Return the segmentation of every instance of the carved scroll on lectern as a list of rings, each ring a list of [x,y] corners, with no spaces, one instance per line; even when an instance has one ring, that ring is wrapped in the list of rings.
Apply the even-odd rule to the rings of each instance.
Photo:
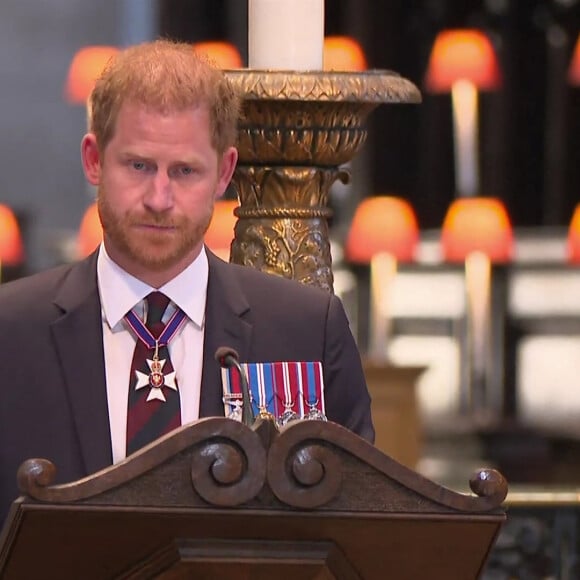
[[[502,506],[508,487],[501,474],[493,470],[480,470],[470,483],[473,494],[462,494],[445,488],[404,467],[361,438],[332,422],[296,421],[278,430],[271,421],[258,419],[252,428],[227,418],[210,418],[186,425],[113,466],[73,483],[53,485],[55,466],[46,460],[33,459],[22,464],[18,476],[23,496],[15,501],[0,537],[0,577],[7,580],[25,578],[56,578],[63,580],[214,578],[255,578],[379,580],[386,578],[429,578],[435,580],[472,580],[478,576],[506,516]]]

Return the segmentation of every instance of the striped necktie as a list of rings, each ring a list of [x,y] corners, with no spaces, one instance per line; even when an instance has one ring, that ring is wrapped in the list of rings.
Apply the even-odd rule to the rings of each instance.
[[[167,344],[186,317],[182,311],[178,311],[165,326],[161,321],[170,299],[160,292],[152,292],[145,298],[147,305],[147,317],[145,325],[133,312],[128,313],[126,319],[137,338],[131,368],[129,387],[127,422],[127,440],[126,451],[128,455],[181,425],[180,399],[174,370],[169,355]],[[176,318],[181,318],[176,326]]]

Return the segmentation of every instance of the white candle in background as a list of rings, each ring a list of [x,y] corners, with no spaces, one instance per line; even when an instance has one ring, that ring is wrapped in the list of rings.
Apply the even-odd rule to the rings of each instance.
[[[322,70],[323,61],[324,27],[324,0],[249,0],[248,44],[249,60],[249,68],[305,71],[310,70]]]
[[[370,358],[376,362],[385,362],[388,358],[388,352],[391,330],[391,296],[397,272],[397,259],[391,254],[387,252],[379,252],[372,257],[370,264],[370,287],[369,326],[369,343],[368,348]]]
[[[489,395],[486,382],[487,363],[490,344],[489,339],[491,316],[491,263],[489,258],[484,252],[474,251],[467,256],[465,263],[465,278],[467,298],[469,340],[473,384],[471,386],[471,401],[472,411],[481,412],[487,409]]]
[[[452,89],[452,105],[454,132],[455,136],[454,140],[455,158],[456,190],[458,196],[472,197],[478,195],[479,191],[478,127],[477,113],[478,107],[478,96],[475,84],[467,80],[459,80],[454,83]]]

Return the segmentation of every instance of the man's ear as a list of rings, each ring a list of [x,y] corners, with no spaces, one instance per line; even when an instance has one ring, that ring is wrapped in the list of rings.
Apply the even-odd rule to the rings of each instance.
[[[87,180],[91,185],[96,186],[100,184],[101,166],[101,162],[100,155],[95,136],[93,133],[88,133],[83,138],[81,144],[81,156],[84,173]]]
[[[219,169],[218,182],[216,188],[216,193],[215,197],[218,198],[224,194],[230,184],[238,159],[238,152],[235,147],[231,147],[226,150],[221,159]]]

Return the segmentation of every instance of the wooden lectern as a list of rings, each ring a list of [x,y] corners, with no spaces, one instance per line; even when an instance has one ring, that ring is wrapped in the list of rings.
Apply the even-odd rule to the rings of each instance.
[[[23,495],[13,504],[0,538],[0,577],[5,580],[30,578],[57,579],[224,579],[419,579],[472,580],[478,577],[505,518],[501,505],[507,494],[507,483],[496,470],[482,470],[470,481],[475,495],[460,494],[442,487],[398,463],[362,439],[334,423],[318,421],[295,421],[279,431],[268,419],[258,419],[252,428],[226,418],[208,418],[180,428],[116,465],[70,484],[53,485],[55,466],[45,459],[31,459],[22,465],[17,476]]]

